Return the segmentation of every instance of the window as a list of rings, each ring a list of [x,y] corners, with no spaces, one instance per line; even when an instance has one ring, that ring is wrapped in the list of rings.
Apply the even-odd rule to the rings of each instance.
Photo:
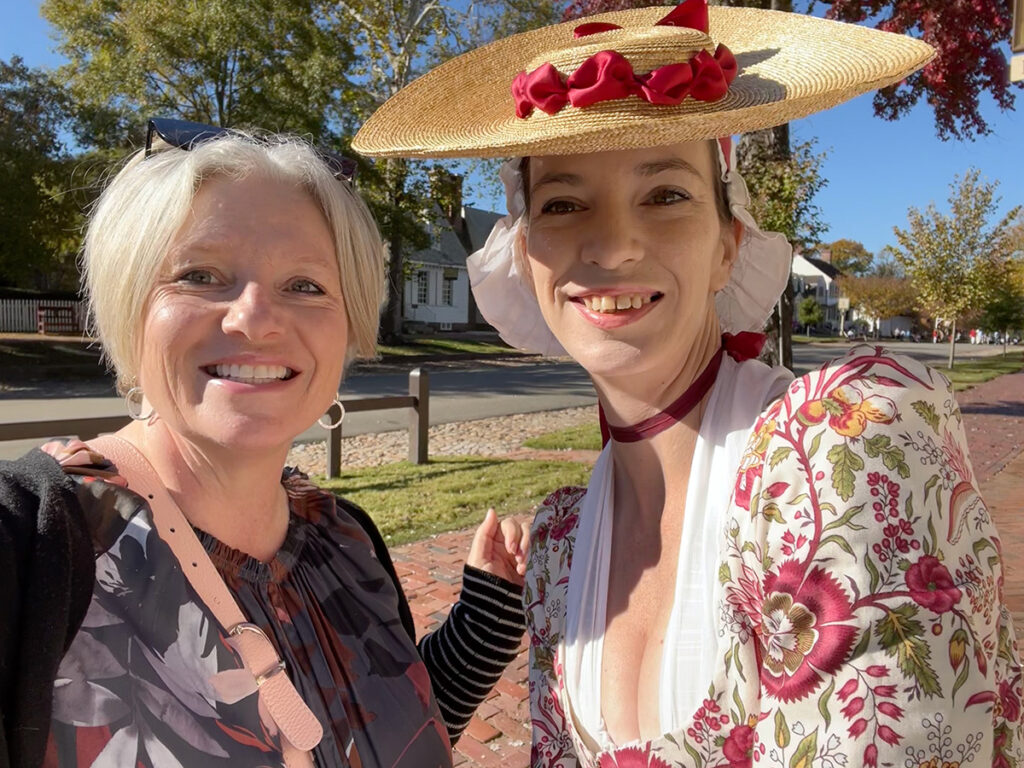
[[[416,295],[418,304],[428,304],[429,296],[429,273],[426,271],[418,271],[416,278]]]
[[[446,306],[453,306],[454,289],[455,279],[446,276],[443,280],[442,287],[442,299],[441,303]]]

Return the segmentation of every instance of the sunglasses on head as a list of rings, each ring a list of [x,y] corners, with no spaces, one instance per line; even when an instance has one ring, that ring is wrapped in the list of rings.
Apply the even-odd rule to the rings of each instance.
[[[216,126],[169,118],[155,118],[149,120],[145,148],[145,158],[150,157],[155,150],[154,142],[157,138],[167,145],[188,151],[198,144],[223,135],[234,133],[230,129]],[[316,153],[328,167],[336,179],[349,182],[354,179],[357,168],[356,161],[317,146]],[[257,137],[255,141],[263,141]]]

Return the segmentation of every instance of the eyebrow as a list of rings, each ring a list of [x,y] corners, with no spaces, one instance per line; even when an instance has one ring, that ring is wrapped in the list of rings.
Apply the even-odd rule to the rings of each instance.
[[[635,173],[642,176],[653,176],[666,171],[680,170],[696,176],[699,178],[703,178],[702,174],[691,164],[682,158],[674,157],[667,157],[638,165],[635,169]]]
[[[579,186],[583,184],[583,179],[579,174],[565,173],[547,173],[540,177],[536,182],[531,185],[530,191],[532,196],[542,186],[553,184],[565,184],[571,186]]]

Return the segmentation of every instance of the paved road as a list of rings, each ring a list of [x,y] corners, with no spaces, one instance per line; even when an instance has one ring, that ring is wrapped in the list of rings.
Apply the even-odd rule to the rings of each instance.
[[[591,404],[596,399],[590,381],[577,365],[563,361],[531,361],[481,365],[471,368],[431,370],[430,420],[433,425],[517,413],[543,411]],[[7,395],[0,399],[0,423],[9,422],[120,415],[124,413],[122,400],[110,397],[80,397],[18,398]],[[400,373],[355,375],[347,380],[343,395],[363,397],[406,394],[408,378]],[[405,410],[381,412],[350,414],[345,422],[345,435],[403,429],[408,424]],[[836,343],[796,345],[795,350],[797,372],[809,370],[844,352],[849,345]],[[888,346],[932,364],[944,364],[948,349],[945,345],[894,343]],[[988,356],[1001,353],[1001,347],[990,345],[973,346],[965,344],[957,347],[959,358]],[[0,443],[0,458],[14,458],[38,442],[31,440]],[[323,439],[326,432],[315,426],[298,438],[305,441]]]

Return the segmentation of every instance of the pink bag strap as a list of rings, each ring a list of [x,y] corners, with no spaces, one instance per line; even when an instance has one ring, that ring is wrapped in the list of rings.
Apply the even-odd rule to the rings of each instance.
[[[148,501],[158,533],[175,555],[194,590],[226,632],[241,657],[246,668],[254,677],[252,690],[259,692],[260,703],[281,732],[285,763],[290,768],[301,768],[314,765],[310,752],[321,740],[323,733],[321,724],[302,699],[287,674],[285,664],[262,629],[247,621],[190,524],[161,481],[150,463],[133,444],[114,435],[104,435],[88,442],[92,447],[115,464],[130,488]]]

